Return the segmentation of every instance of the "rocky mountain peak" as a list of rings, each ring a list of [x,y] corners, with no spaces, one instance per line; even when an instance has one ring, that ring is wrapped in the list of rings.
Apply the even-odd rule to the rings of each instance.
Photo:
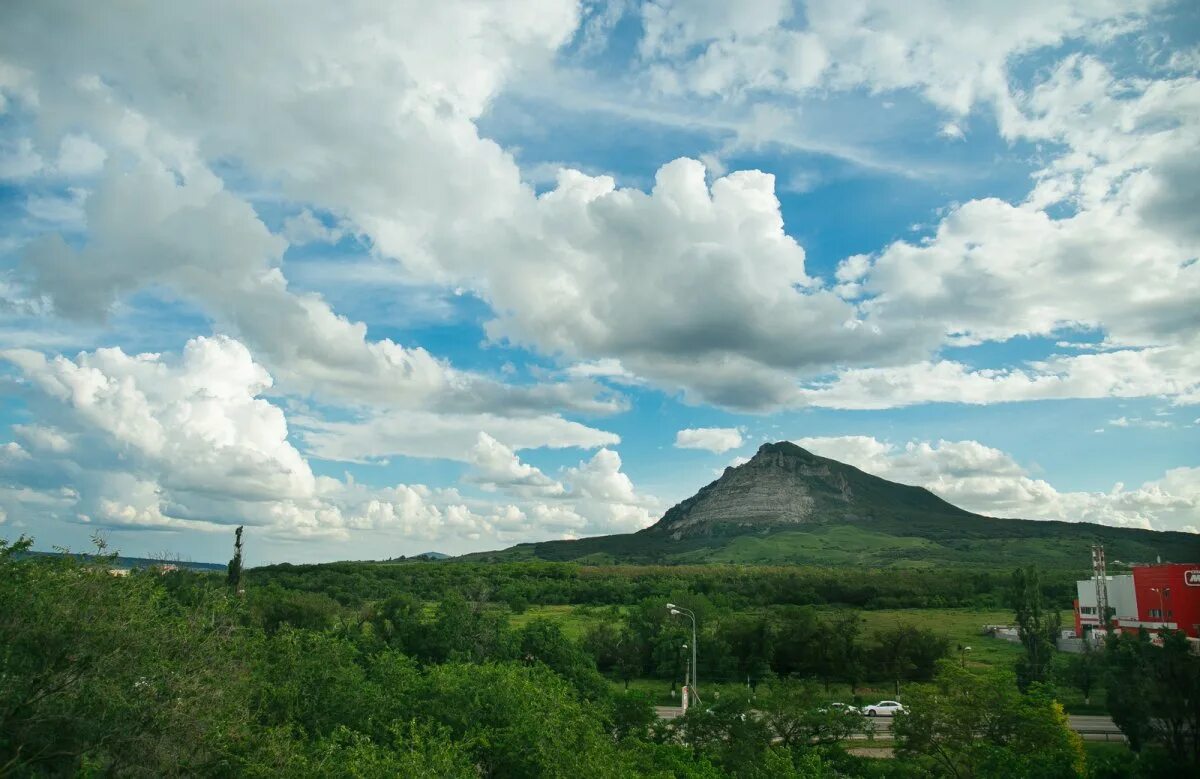
[[[961,515],[965,513],[920,488],[897,484],[872,476],[846,464],[818,456],[788,441],[763,444],[750,460],[738,466],[726,468],[721,477],[703,488],[695,495],[671,508],[649,532],[666,533],[675,539],[717,533],[742,532],[829,521],[853,521],[870,518],[900,508],[919,507],[950,515]]]

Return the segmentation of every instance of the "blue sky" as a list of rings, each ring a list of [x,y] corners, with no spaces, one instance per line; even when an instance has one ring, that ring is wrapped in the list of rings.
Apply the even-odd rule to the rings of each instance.
[[[1200,159],[1200,11],[1187,2],[960,3],[706,2],[463,2],[293,12],[220,2],[199,22],[182,2],[134,15],[48,2],[0,11],[0,534],[79,549],[98,531],[124,552],[224,560],[232,526],[247,524],[250,562],[390,557],[640,529],[766,441],[789,440],[985,514],[1194,531],[1200,526],[1200,238],[1196,159]]]

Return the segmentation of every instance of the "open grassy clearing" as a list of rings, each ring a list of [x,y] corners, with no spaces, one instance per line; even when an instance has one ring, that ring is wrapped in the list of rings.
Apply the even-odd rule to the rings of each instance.
[[[590,625],[598,623],[612,621],[624,612],[624,608],[617,606],[597,607],[573,605],[538,605],[529,607],[522,612],[511,615],[510,624],[514,629],[518,629],[533,620],[539,618],[544,618],[556,622],[567,636],[577,640],[583,637]]]
[[[1012,623],[1012,612],[999,609],[951,609],[900,609],[859,611],[866,634],[904,624],[935,630],[946,636],[951,642],[951,657],[965,662],[967,667],[989,667],[1012,668],[1022,651],[1019,644],[982,635],[983,625]],[[597,607],[566,605],[532,606],[511,618],[512,627],[518,628],[537,618],[546,618],[560,625],[566,635],[577,640],[583,637],[590,625],[615,619],[624,611],[623,607]],[[895,696],[894,687],[884,682],[875,681],[862,684],[853,694],[846,683],[831,683],[828,688],[829,700],[864,703]],[[1064,687],[1058,690],[1058,697],[1068,712],[1079,714],[1105,714],[1103,687],[1093,689],[1090,705],[1075,689]],[[628,688],[646,693],[657,706],[679,705],[678,690],[673,691],[670,681],[658,679],[634,679]],[[744,682],[705,680],[703,663],[701,669],[702,693],[711,694],[734,688],[744,688]],[[839,609],[829,607],[817,609],[825,616],[833,616]],[[1071,612],[1062,612],[1063,625],[1070,624]],[[958,646],[971,647],[969,651],[959,653]],[[614,681],[614,687],[623,688],[622,682]]]
[[[988,624],[1011,624],[1012,611],[999,609],[948,608],[944,609],[912,609],[858,610],[866,633],[906,624],[931,629],[947,636],[951,642],[952,655],[958,657],[957,646],[970,646],[965,659],[968,666],[1012,666],[1022,650],[1018,644],[981,635],[982,627]],[[594,607],[570,605],[538,605],[511,616],[511,625],[518,628],[539,617],[555,621],[569,637],[579,639],[592,624],[611,620],[623,611],[622,607]],[[817,610],[824,616],[831,616],[839,610],[832,607],[822,607]],[[1062,612],[1063,625],[1070,624],[1071,612]]]

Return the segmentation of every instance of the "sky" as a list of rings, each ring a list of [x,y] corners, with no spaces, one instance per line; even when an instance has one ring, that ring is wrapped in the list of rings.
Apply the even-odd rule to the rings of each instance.
[[[245,524],[247,563],[388,558],[638,530],[769,441],[788,440],[984,514],[1199,532],[1200,502],[1200,6],[1184,1],[815,0],[319,2],[93,3],[17,0],[0,7],[0,537],[33,536],[37,548],[87,550],[95,533],[124,553],[220,562],[231,554],[233,527]]]

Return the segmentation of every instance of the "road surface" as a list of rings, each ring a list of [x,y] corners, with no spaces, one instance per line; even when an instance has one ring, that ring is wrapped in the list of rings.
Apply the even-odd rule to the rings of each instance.
[[[1068,715],[1071,728],[1077,732],[1086,740],[1123,741],[1124,736],[1109,716],[1103,715]],[[876,717],[865,719],[873,727],[876,737],[889,738],[891,730],[891,717]],[[678,707],[670,707],[660,706],[655,708],[659,718],[669,720],[681,716],[682,710]]]

